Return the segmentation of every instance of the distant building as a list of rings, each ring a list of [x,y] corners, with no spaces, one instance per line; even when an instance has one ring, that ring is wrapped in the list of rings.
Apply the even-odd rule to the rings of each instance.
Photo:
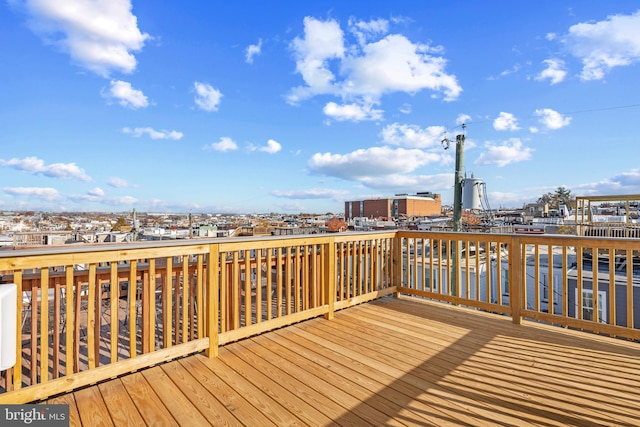
[[[44,232],[21,232],[13,234],[13,246],[18,248],[27,247],[52,246],[64,245],[67,240],[71,238],[73,233],[70,231],[48,231]]]
[[[385,198],[371,199],[356,201],[349,201],[345,202],[345,219],[350,220],[360,217],[373,218],[392,218],[397,219],[401,217],[423,217],[437,215],[441,214],[442,207],[441,198],[439,194],[428,192],[422,192],[415,195],[402,194],[398,194],[391,198]]]

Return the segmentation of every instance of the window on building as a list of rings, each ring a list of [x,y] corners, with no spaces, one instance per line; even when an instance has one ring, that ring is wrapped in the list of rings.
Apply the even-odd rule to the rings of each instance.
[[[594,317],[594,307],[593,290],[587,289],[582,289],[582,319],[586,320],[597,321]],[[602,323],[607,323],[607,306],[606,302],[607,298],[606,292],[602,291],[598,291],[598,317],[597,322]],[[579,310],[578,293],[578,289],[575,290],[576,312],[576,317],[578,317]]]

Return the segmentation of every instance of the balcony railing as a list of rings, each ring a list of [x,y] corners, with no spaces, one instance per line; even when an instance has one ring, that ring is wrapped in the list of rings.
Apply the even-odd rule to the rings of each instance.
[[[0,403],[31,402],[202,350],[214,358],[220,345],[318,316],[333,317],[334,311],[396,292],[510,316],[515,324],[527,319],[635,340],[640,339],[640,240],[628,239],[395,231],[278,238],[215,239],[16,251],[0,254],[1,282],[17,284],[16,365],[2,372],[0,380]]]

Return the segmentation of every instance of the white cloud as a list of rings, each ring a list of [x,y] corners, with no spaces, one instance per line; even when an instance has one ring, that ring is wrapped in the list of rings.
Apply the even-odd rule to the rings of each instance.
[[[461,125],[470,122],[472,118],[469,115],[460,113],[456,119],[456,125]]]
[[[35,174],[41,174],[49,177],[58,178],[64,178],[75,179],[86,182],[91,182],[91,177],[87,175],[85,171],[74,163],[56,163],[48,165],[45,165],[44,161],[36,157],[31,156],[21,159],[14,158],[9,160],[0,159],[0,166],[12,167],[18,170]]]
[[[542,61],[547,67],[539,74],[534,79],[541,81],[546,79],[550,79],[550,84],[556,84],[562,82],[565,78],[567,74],[564,61],[557,59],[549,59]]]
[[[571,53],[582,61],[583,67],[580,77],[584,80],[600,80],[614,67],[631,65],[640,61],[640,10],[630,15],[613,15],[602,21],[576,24],[570,27],[568,34],[563,37],[563,42]]]
[[[132,6],[130,0],[33,0],[24,2],[25,9],[30,15],[29,26],[36,33],[43,37],[44,41],[55,46],[64,52],[69,54],[73,61],[82,67],[104,77],[108,77],[112,71],[131,73],[136,69],[136,57],[131,53],[141,50],[149,35],[141,32],[137,25],[137,18],[132,13]]]
[[[602,180],[597,182],[571,186],[572,191],[579,192],[578,194],[590,195],[615,194],[636,194],[640,193],[640,169],[633,169],[628,172],[624,172]]]
[[[552,41],[556,39],[557,38],[557,34],[552,32],[548,33],[547,33],[545,37],[548,41]]]
[[[212,112],[213,111],[217,111],[222,97],[222,93],[217,89],[206,83],[196,82],[194,84],[194,88],[196,92],[196,96],[194,100],[197,106],[206,111]]]
[[[494,129],[501,131],[509,130],[510,131],[514,131],[519,129],[516,117],[513,114],[505,112],[500,112],[499,116],[494,120],[493,125]]]
[[[148,106],[149,104],[147,97],[139,90],[132,87],[131,83],[118,80],[118,81],[111,80],[109,91],[103,91],[102,94],[104,98],[116,99],[121,106],[127,107],[133,109],[144,108]]]
[[[513,138],[500,144],[486,143],[485,146],[485,150],[474,163],[480,165],[495,165],[499,167],[503,167],[511,163],[529,160],[534,150],[528,147],[523,146],[521,140],[517,138]]]
[[[416,125],[406,125],[397,123],[393,123],[384,127],[380,134],[384,143],[412,148],[422,148],[420,149],[435,147],[441,149],[441,141],[446,129],[441,126],[430,126],[423,129]]]
[[[343,190],[314,188],[312,189],[300,190],[284,191],[276,190],[270,192],[275,197],[291,199],[327,199],[344,200],[344,197],[349,193]]]
[[[4,187],[3,190],[6,193],[13,196],[22,197],[28,197],[47,201],[51,201],[59,199],[60,195],[56,189],[47,187]]]
[[[261,53],[262,41],[262,39],[259,39],[257,44],[253,44],[249,45],[246,51],[245,61],[250,64],[254,63],[253,62],[253,58]]]
[[[454,182],[454,173],[448,174],[424,175],[417,175],[395,174],[385,176],[371,177],[367,177],[360,182],[367,187],[382,190],[386,193],[393,192],[402,192],[423,191],[426,189],[434,190],[438,189],[449,190]]]
[[[363,47],[361,56],[352,55],[345,58],[342,62],[342,66],[348,77],[343,84],[343,93],[376,97],[384,94],[398,91],[413,94],[425,89],[437,92],[443,92],[445,100],[454,100],[463,92],[455,77],[445,72],[446,60],[439,56],[433,56],[431,47],[424,44],[414,44],[402,35],[392,34],[379,41],[367,45]]]
[[[122,129],[123,133],[132,135],[136,137],[140,137],[146,133],[152,139],[164,139],[179,140],[183,137],[183,133],[174,130],[170,131],[164,130],[157,131],[150,127],[138,128],[133,129],[126,127]]]
[[[331,59],[342,58],[345,52],[343,32],[338,23],[334,20],[320,21],[310,17],[304,17],[304,38],[295,38],[291,45],[296,55],[296,69],[301,75],[307,86],[294,88],[288,99],[291,104],[318,94],[336,93],[338,89],[332,85],[335,77],[329,69],[327,61]]]
[[[556,130],[569,125],[572,119],[571,117],[564,117],[559,113],[551,109],[545,108],[547,109],[537,109],[534,114],[539,118],[539,122],[544,125],[547,129],[552,130]]]
[[[259,148],[259,151],[265,152],[269,154],[274,154],[280,151],[281,151],[282,147],[281,144],[276,141],[272,139],[269,139],[266,146],[262,147]]]
[[[97,187],[88,192],[88,195],[99,197],[101,197],[105,195],[105,193],[101,188]]]
[[[358,41],[361,46],[366,44],[367,40],[376,36],[388,33],[389,29],[389,20],[381,19],[372,20],[367,22],[363,21],[357,21],[350,18],[348,23],[350,32],[354,34],[358,40]]]
[[[134,197],[130,196],[121,196],[123,197],[118,197],[106,199],[105,198],[104,203],[116,206],[128,206],[133,205],[138,203],[138,199]]]
[[[500,73],[500,76],[503,77],[507,76],[511,74],[516,73],[520,70],[521,67],[520,64],[515,64],[512,68],[504,70]]]
[[[400,112],[404,114],[410,114],[412,111],[412,105],[408,103],[404,103],[399,109],[399,113]]]
[[[130,184],[125,180],[121,178],[115,177],[110,177],[107,183],[111,186],[115,188],[125,188],[130,187]]]
[[[215,151],[225,152],[236,150],[238,149],[238,145],[229,137],[221,137],[219,142],[210,144],[204,148]]]
[[[339,105],[334,102],[328,102],[323,109],[324,114],[338,121],[348,121],[357,122],[367,120],[381,120],[383,117],[383,111],[379,109],[374,109],[372,104],[365,105],[356,103]]]
[[[103,200],[105,193],[101,188],[97,187],[87,192],[88,193],[84,195],[70,195],[68,198],[73,201],[78,202],[88,201],[89,202],[95,202]]]
[[[372,177],[411,172],[420,167],[440,160],[442,156],[438,154],[428,153],[418,149],[412,149],[381,147],[373,147],[366,149],[360,149],[347,154],[317,153],[312,156],[308,163],[309,169],[314,173],[337,177],[350,180],[362,180]]]
[[[335,20],[321,21],[307,16],[304,20],[304,38],[294,38],[291,46],[294,51],[296,60],[296,69],[302,77],[306,85],[293,88],[287,99],[290,103],[294,104],[319,94],[329,94],[353,101],[361,105],[365,103],[377,103],[383,94],[395,92],[404,92],[413,94],[425,89],[433,91],[435,95],[442,93],[446,101],[456,99],[462,91],[455,76],[445,73],[446,59],[436,55],[442,52],[441,48],[419,43],[413,43],[401,34],[390,34],[376,41],[368,42],[370,38],[386,32],[386,20],[364,22],[350,24],[358,39],[357,43],[348,46],[343,31]],[[332,69],[339,73],[340,80]]]

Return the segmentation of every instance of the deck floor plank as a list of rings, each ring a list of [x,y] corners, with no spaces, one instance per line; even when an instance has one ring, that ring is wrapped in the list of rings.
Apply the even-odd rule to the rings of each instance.
[[[521,418],[515,416],[504,410],[500,412],[495,410],[486,399],[479,400],[483,397],[466,390],[459,391],[445,385],[439,384],[441,377],[437,375],[421,375],[416,369],[415,363],[402,363],[386,355],[368,352],[363,352],[359,345],[353,343],[353,340],[342,340],[337,337],[324,334],[314,329],[307,324],[303,324],[295,333],[315,343],[328,345],[332,342],[336,342],[335,349],[345,356],[353,358],[359,357],[362,362],[377,370],[385,370],[395,377],[409,382],[431,392],[438,393],[450,402],[457,402],[462,405],[465,411],[470,411],[488,419],[492,418],[506,424],[517,423]],[[400,350],[397,357],[404,358],[404,354]]]
[[[396,383],[396,378],[382,371],[370,367],[356,359],[349,358],[337,353],[324,351],[321,354],[317,353],[317,345],[297,335],[277,332],[286,342],[286,346],[301,355],[335,373],[340,376],[349,377],[371,392],[375,393],[399,406],[405,406],[414,413],[413,418],[418,414],[418,421],[423,425],[435,425],[440,426],[459,425],[465,422],[472,424],[477,418],[468,417],[463,414],[454,414],[449,411],[436,409],[433,405],[434,396],[427,394],[424,390],[401,383]],[[442,401],[442,407],[447,406],[448,402]]]
[[[637,391],[640,386],[636,371],[634,380],[629,382],[627,377],[618,383],[608,375],[609,370],[616,371],[617,367],[613,360],[617,360],[623,365],[628,365],[630,358],[623,359],[619,356],[612,358],[603,357],[584,342],[572,348],[572,354],[568,357],[558,353],[547,345],[548,335],[544,338],[534,342],[528,339],[523,347],[515,345],[518,341],[510,336],[506,339],[497,337],[479,351],[462,346],[458,349],[470,358],[462,365],[471,376],[486,377],[486,371],[490,370],[495,384],[502,380],[502,386],[507,388],[514,383],[524,395],[535,401],[536,407],[545,406],[551,412],[562,411],[563,415],[582,416],[585,410],[589,410],[593,419],[608,422],[612,417],[617,421],[633,424],[637,423],[639,395]],[[385,329],[385,324],[379,320],[389,315],[378,311],[374,305],[364,308],[360,319],[367,319],[378,328]],[[631,350],[631,359],[640,355],[637,345],[629,347],[623,342],[609,340],[614,345],[622,345],[623,349]],[[601,393],[605,390],[610,399],[604,400],[595,400],[589,397],[587,393]],[[595,348],[599,347],[599,337],[582,333],[583,339],[596,338]],[[513,329],[520,333],[521,329],[507,322],[502,328]],[[513,369],[514,363],[518,365],[518,372],[504,374]],[[496,325],[488,324],[487,330],[496,330]],[[512,358],[511,362],[504,362],[505,354]],[[432,340],[432,335],[425,335],[424,340]],[[499,322],[505,319],[493,318],[492,322]],[[419,348],[426,348],[425,343],[419,343]],[[477,341],[478,337],[472,337],[471,341]],[[521,379],[517,384],[514,379]],[[414,335],[413,340],[420,339]],[[614,398],[614,404],[609,403]],[[491,348],[492,353],[486,352]]]
[[[141,371],[142,374],[156,392],[173,417],[182,425],[204,426],[211,425],[208,421],[183,393],[180,390],[162,368],[161,365]],[[169,363],[178,363],[174,361]]]
[[[297,425],[322,426],[410,425],[431,426],[484,425],[545,426],[637,426],[640,417],[640,344],[552,326],[526,322],[516,326],[506,317],[402,297],[388,297],[337,312],[332,321],[320,317],[221,347],[217,360],[197,354],[50,399],[48,403],[67,403],[70,408],[70,426],[123,425],[123,416],[134,414],[131,425],[229,425],[264,426]]]
[[[216,368],[217,366],[213,364],[204,356],[199,355],[184,359],[181,361],[194,375],[201,384],[216,396],[225,407],[244,425],[276,426],[271,420],[251,404],[240,394],[225,382],[217,375]]]
[[[80,420],[80,416],[77,408],[74,396],[71,392],[66,394],[60,395],[47,400],[47,403],[54,404],[61,404],[69,406],[69,427],[79,427],[82,425]]]
[[[201,361],[209,366],[224,382],[241,396],[251,405],[268,418],[277,426],[298,426],[306,424],[292,414],[281,405],[260,389],[240,375],[232,368],[220,359],[210,359],[200,358]]]
[[[269,353],[261,353],[265,359],[272,363],[284,366],[294,375],[304,379],[307,384],[318,392],[324,395],[343,407],[372,425],[379,425],[381,419],[387,419],[383,408],[377,408],[368,403],[362,405],[362,400],[350,393],[358,392],[354,384],[344,384],[350,379],[344,378],[337,378],[315,363],[310,363],[306,358],[277,342],[271,341],[266,337],[259,336],[252,339],[266,347]],[[398,425],[398,421],[393,421],[393,425]],[[337,424],[342,424],[340,417]]]
[[[178,426],[178,422],[174,418],[151,386],[140,372],[138,372],[122,377],[121,380],[127,392],[134,402],[140,413],[147,425]]]
[[[426,383],[415,378],[409,377],[399,378],[395,375],[390,374],[387,365],[381,370],[373,367],[360,357],[356,359],[338,355],[336,361],[343,360],[348,360],[348,364],[345,368],[347,374],[349,369],[355,370],[384,384],[389,389],[394,399],[404,399],[407,405],[422,404],[417,410],[424,410],[423,405],[429,407],[429,418],[437,420],[437,425],[444,425],[451,423],[458,425],[464,423],[476,424],[482,417],[477,413],[469,415],[452,404],[448,395],[443,396],[437,383]],[[382,343],[390,339],[389,335],[378,338],[370,329],[367,334],[376,343]],[[405,347],[408,342],[401,339],[395,351],[400,351],[404,357],[406,353]],[[348,325],[357,324],[359,320],[351,318],[342,320],[338,318],[333,320]],[[295,337],[291,339],[303,346],[308,340],[301,337]],[[464,406],[465,411],[469,411],[470,407]],[[487,422],[494,419],[486,417]]]
[[[321,410],[317,407],[310,404],[308,400],[299,397],[301,390],[295,389],[296,393],[277,382],[273,382],[273,378],[279,378],[281,382],[283,371],[277,372],[275,367],[265,362],[243,347],[237,346],[231,346],[228,348],[224,348],[220,350],[221,359],[241,375],[283,406],[288,408],[294,415],[302,420],[310,426],[323,425],[329,426],[331,423],[331,419]]]
[[[181,362],[162,365],[164,371],[174,382],[179,389],[211,424],[215,426],[238,426],[242,425],[215,397],[193,376],[194,374]]]
[[[77,409],[80,416],[81,425],[100,426],[115,426],[105,402],[98,387],[89,387],[78,390],[74,393]]]
[[[114,423],[117,427],[124,426],[145,426],[146,424],[134,402],[126,391],[124,386],[120,380],[113,380],[97,385],[100,391]]]
[[[356,329],[359,318],[349,324],[342,324],[322,323],[314,326],[327,335],[323,335],[319,332],[314,332],[321,336],[333,336],[341,340],[350,340],[355,345],[365,349],[374,346],[379,353],[392,357],[397,356],[397,347],[404,348],[403,352],[406,356],[406,360],[421,360],[420,366],[400,360],[392,361],[390,365],[405,370],[410,370],[413,375],[453,391],[459,388],[466,393],[472,391],[478,395],[475,400],[501,401],[501,407],[513,411],[512,415],[519,418],[530,417],[530,422],[541,422],[549,416],[539,408],[546,402],[536,399],[529,390],[511,387],[510,378],[501,378],[497,372],[493,372],[495,382],[484,382],[485,372],[482,368],[476,371],[470,370],[467,365],[464,369],[457,369],[456,363],[440,358],[424,358],[423,352],[411,348],[411,343],[415,343],[419,339],[405,339],[401,336],[387,336],[387,340],[380,345],[355,336]],[[566,419],[564,411],[554,408],[548,408],[556,424],[560,426],[567,424],[572,419]],[[456,376],[456,383],[448,384],[442,381],[450,373]],[[422,348],[427,347],[429,343],[418,343]],[[538,413],[537,419],[532,418]]]
[[[270,351],[252,340],[246,340],[238,343],[238,346],[231,346],[230,351],[234,351],[238,352],[250,363],[252,363],[263,372],[267,372],[272,374],[272,378],[276,378],[279,383],[294,391],[296,395],[315,408],[320,408],[332,421],[328,424],[320,424],[323,425],[331,425],[336,418],[346,418],[344,426],[365,425],[369,425],[365,420],[350,412],[346,412],[346,408],[324,394],[320,393],[309,384],[309,380],[303,376],[295,375],[288,361],[281,358],[273,358]]]

